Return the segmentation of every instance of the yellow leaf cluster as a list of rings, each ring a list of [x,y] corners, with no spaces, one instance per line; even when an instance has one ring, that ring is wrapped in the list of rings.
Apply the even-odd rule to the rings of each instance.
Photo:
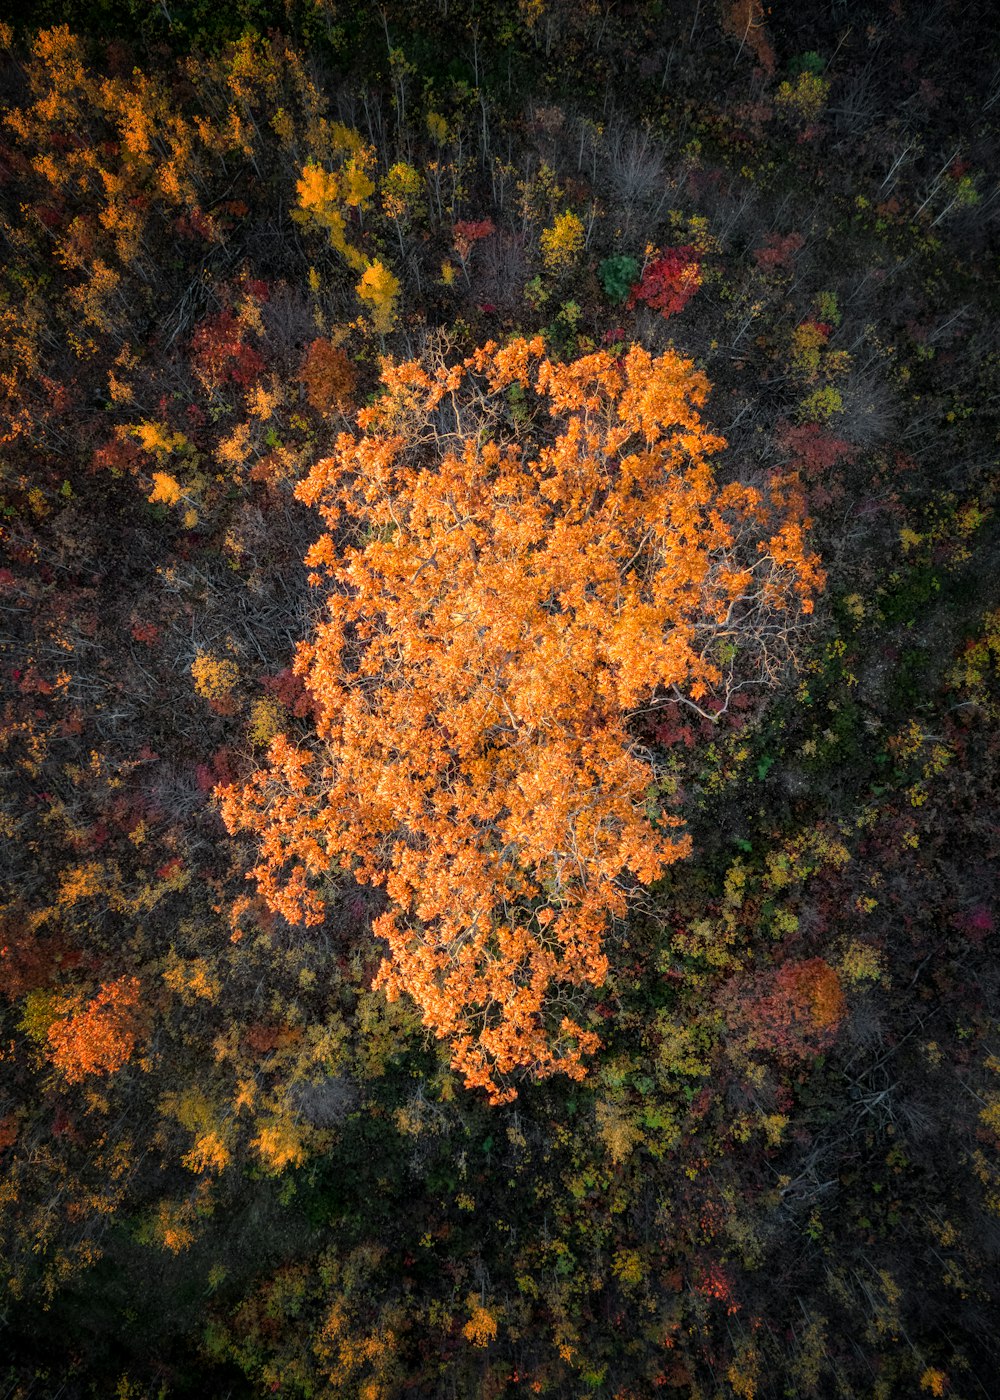
[[[226,466],[238,467],[243,463],[249,453],[250,423],[242,422],[235,427],[231,433],[221,439],[216,449],[216,457],[218,462]]]
[[[163,973],[163,979],[168,988],[189,1005],[200,999],[214,1002],[219,994],[221,987],[218,977],[213,973],[207,959],[201,957],[183,961],[171,948]]]
[[[233,661],[216,657],[207,653],[199,652],[191,666],[196,692],[208,700],[219,700],[229,695],[239,680],[239,669]]]
[[[180,1159],[187,1169],[198,1174],[222,1172],[231,1160],[232,1128],[228,1118],[220,1115],[212,1101],[201,1088],[193,1086],[181,1092],[166,1095],[161,1101],[161,1112],[174,1119],[193,1136],[192,1148]]]
[[[198,1136],[190,1150],[181,1158],[182,1164],[188,1169],[198,1174],[210,1172],[218,1173],[224,1170],[231,1160],[231,1153],[222,1135],[217,1131],[209,1131]]]
[[[563,271],[573,263],[583,246],[584,234],[582,221],[571,211],[567,211],[557,217],[551,227],[543,230],[540,238],[543,264],[548,271],[555,272]]]
[[[384,212],[392,219],[402,219],[414,216],[421,208],[425,199],[425,189],[424,178],[416,168],[404,162],[397,162],[388,171],[382,184],[382,204]]]
[[[252,704],[248,729],[249,736],[253,744],[258,747],[266,747],[283,728],[287,721],[287,714],[280,702],[270,697],[262,697]]]
[[[374,327],[381,333],[388,333],[393,327],[396,317],[396,301],[400,288],[400,281],[381,261],[375,260],[366,269],[357,286],[357,294],[361,300],[370,303]]]
[[[171,433],[166,425],[153,421],[146,421],[132,426],[129,430],[146,451],[158,454],[168,454],[183,450],[189,446],[187,438],[180,432]]]
[[[328,232],[331,244],[355,270],[361,270],[368,263],[365,255],[347,241],[347,226],[343,210],[366,208],[375,188],[367,173],[371,158],[359,137],[338,171],[330,171],[312,160],[306,164],[296,186],[298,206],[293,215],[301,222],[317,224]]]
[[[949,1383],[947,1374],[939,1369],[927,1367],[920,1377],[920,1384],[921,1390],[929,1392],[933,1397],[942,1397],[946,1394]]]
[[[163,1200],[158,1207],[154,1227],[154,1237],[161,1245],[172,1253],[177,1254],[186,1250],[194,1243],[195,1235],[192,1226],[194,1211],[190,1203],[186,1201],[178,1203]]]
[[[103,893],[107,883],[100,863],[91,861],[63,871],[59,879],[58,904],[71,906],[86,898]]]
[[[793,83],[787,80],[781,83],[775,96],[776,103],[806,121],[813,121],[818,117],[826,102],[830,87],[828,80],[808,71],[802,71]]]
[[[858,983],[866,981],[877,982],[883,977],[885,969],[885,958],[879,949],[869,944],[854,939],[845,951],[840,962],[840,969],[843,975],[849,982]]]
[[[247,394],[247,405],[252,415],[265,423],[273,417],[276,410],[282,403],[284,396],[278,380],[273,380],[270,388],[266,388],[262,383],[256,383]]]
[[[427,129],[433,141],[440,146],[445,144],[449,138],[449,130],[446,118],[433,111],[429,111],[426,116],[426,123]]]
[[[264,1125],[252,1144],[256,1149],[266,1166],[275,1173],[279,1173],[287,1167],[300,1165],[305,1159],[305,1149],[301,1133],[295,1124],[285,1119],[274,1119]]]
[[[168,473],[160,472],[153,472],[153,489],[147,499],[152,503],[159,503],[169,506],[176,504],[182,497],[182,488],[175,478]]]

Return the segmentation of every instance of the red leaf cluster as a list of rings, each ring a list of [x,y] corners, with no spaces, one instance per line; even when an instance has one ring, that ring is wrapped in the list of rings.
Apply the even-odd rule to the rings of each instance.
[[[760,269],[768,268],[781,269],[789,267],[794,256],[804,245],[805,240],[801,234],[793,232],[783,236],[773,232],[767,236],[764,245],[754,250],[752,256]]]
[[[627,304],[630,310],[641,301],[667,318],[683,309],[701,284],[699,254],[693,246],[686,245],[670,249],[646,267],[639,282],[631,290]]]
[[[239,323],[232,311],[224,311],[217,316],[205,320],[195,329],[191,344],[191,357],[193,366],[210,388],[218,388],[229,382],[245,387],[255,382],[265,370],[265,363],[260,354],[243,339]]]

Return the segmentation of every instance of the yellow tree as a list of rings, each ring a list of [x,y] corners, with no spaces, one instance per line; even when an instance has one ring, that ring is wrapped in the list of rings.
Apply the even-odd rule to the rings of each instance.
[[[460,364],[383,362],[383,394],[297,489],[328,526],[306,557],[316,583],[328,587],[327,616],[295,661],[316,702],[318,743],[307,750],[279,736],[265,766],[248,784],[221,792],[226,823],[258,834],[262,859],[253,873],[274,910],[310,924],[323,918],[314,880],[341,871],[385,889],[389,906],[373,928],[389,949],[376,980],[390,998],[411,995],[433,1032],[450,1040],[454,1066],[497,1101],[512,1098],[518,1074],[583,1076],[582,1056],[598,1044],[572,1012],[581,987],[603,983],[608,965],[602,942],[612,920],[626,913],[628,889],[649,884],[690,848],[677,818],[652,810],[653,760],[638,749],[628,727],[636,711],[670,698],[716,713],[740,685],[774,679],[823,579],[808,548],[799,495],[785,481],[780,496],[716,482],[708,458],[724,446],[698,416],[709,386],[688,360],[633,347],[622,360],[601,352],[564,365],[547,360],[540,338],[490,343]]]

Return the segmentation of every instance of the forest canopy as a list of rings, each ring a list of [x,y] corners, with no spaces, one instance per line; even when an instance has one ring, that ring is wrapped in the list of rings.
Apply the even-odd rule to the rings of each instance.
[[[0,1388],[5,1400],[520,1400],[981,1400],[996,1390],[1000,1165],[1000,529],[998,523],[1000,52],[994,4],[738,0],[25,0],[0,22]]]

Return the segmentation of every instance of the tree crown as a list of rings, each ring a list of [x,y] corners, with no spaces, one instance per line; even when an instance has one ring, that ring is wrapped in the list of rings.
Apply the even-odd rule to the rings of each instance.
[[[572,1012],[574,990],[606,978],[605,932],[636,885],[648,885],[690,848],[677,817],[650,810],[655,764],[629,733],[632,712],[669,696],[720,709],[741,684],[773,679],[822,579],[795,496],[716,483],[708,459],[725,445],[699,418],[709,385],[687,360],[634,347],[621,359],[601,352],[564,365],[547,359],[540,338],[490,343],[456,367],[437,362],[383,363],[382,393],[298,488],[328,526],[307,555],[314,582],[329,587],[325,617],[295,665],[316,700],[319,747],[309,751],[281,736],[272,743],[268,767],[242,789],[223,793],[226,821],[258,832],[263,856],[254,873],[275,910],[309,923],[323,916],[311,879],[338,867],[385,890],[390,905],[374,927],[389,949],[376,980],[392,999],[405,991],[417,1001],[427,1025],[451,1042],[455,1066],[496,1100],[510,1097],[515,1073],[583,1075],[581,1057],[598,1043]]]

